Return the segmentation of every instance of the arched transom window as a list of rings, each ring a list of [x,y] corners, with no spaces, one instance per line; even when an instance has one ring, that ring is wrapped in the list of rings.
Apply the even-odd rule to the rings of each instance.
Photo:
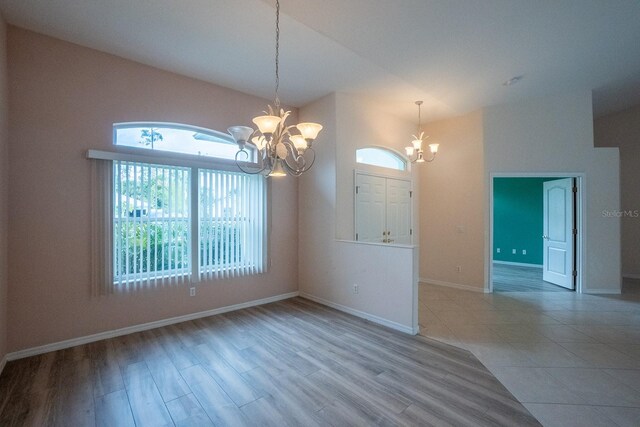
[[[361,148],[356,150],[356,162],[358,163],[393,169],[403,171],[405,171],[407,167],[406,160],[400,155],[391,150],[378,147],[368,147],[366,148]]]
[[[194,155],[233,160],[238,149],[237,145],[229,134],[199,127],[180,124],[151,122],[114,123],[114,144],[120,146],[134,147],[152,150]]]

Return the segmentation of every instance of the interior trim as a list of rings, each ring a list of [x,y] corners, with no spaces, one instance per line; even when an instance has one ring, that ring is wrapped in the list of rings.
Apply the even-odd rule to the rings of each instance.
[[[296,297],[299,293],[296,291],[270,297],[218,308],[160,320],[108,331],[39,346],[25,349],[10,353],[5,356],[4,360],[11,361],[85,344],[111,338],[161,327],[173,324],[201,318],[224,313]]]
[[[372,314],[329,301],[324,299],[304,292],[300,292],[299,296],[346,313],[362,318],[386,327],[411,335],[417,335],[419,332],[419,326],[411,327],[395,322],[386,319]]]
[[[483,287],[477,287],[449,282],[438,280],[426,278],[420,278],[418,283],[431,284],[446,287],[464,290],[483,293],[489,293],[489,290]]]
[[[494,264],[509,265],[514,266],[529,267],[542,269],[543,265],[538,264],[524,263],[505,261],[498,261],[494,260],[492,261]]]

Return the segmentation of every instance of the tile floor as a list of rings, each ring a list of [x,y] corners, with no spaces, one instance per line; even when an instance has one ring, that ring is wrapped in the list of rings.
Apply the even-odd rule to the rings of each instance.
[[[640,281],[625,281],[623,295],[591,295],[568,292],[517,292],[485,294],[425,284],[419,286],[421,335],[441,340],[470,350],[509,390],[544,426],[640,426],[640,291]]]
[[[551,292],[571,292],[570,290],[557,285],[552,284],[543,280],[543,271],[542,266],[536,267],[504,264],[497,262],[493,262],[492,276],[493,278],[493,292],[500,292],[538,291]]]

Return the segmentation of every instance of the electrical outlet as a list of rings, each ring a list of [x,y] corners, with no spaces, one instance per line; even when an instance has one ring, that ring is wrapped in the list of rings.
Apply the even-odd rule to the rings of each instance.
[[[353,292],[354,294],[358,294],[359,292],[359,286],[358,284],[354,284],[353,287]]]
[[[501,248],[497,248],[497,253],[501,253]]]
[[[526,255],[527,253],[527,251],[523,249],[522,251],[522,255]]]
[[[459,273],[461,273],[462,269],[463,268],[459,265],[457,266],[456,267],[456,271]]]
[[[190,287],[189,292],[190,296],[193,297],[196,295],[196,288],[194,287]]]
[[[512,254],[517,254],[517,250],[516,249],[512,249]]]

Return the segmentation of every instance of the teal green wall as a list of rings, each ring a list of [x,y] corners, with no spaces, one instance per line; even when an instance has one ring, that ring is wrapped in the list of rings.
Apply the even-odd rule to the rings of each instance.
[[[543,233],[543,182],[559,178],[539,178],[494,178],[493,185],[494,208],[493,241],[493,260],[542,265],[543,259],[542,237]],[[497,253],[497,248],[501,248],[501,253]],[[512,254],[512,249],[516,249],[516,254]],[[526,250],[527,254],[522,254],[522,249]]]

